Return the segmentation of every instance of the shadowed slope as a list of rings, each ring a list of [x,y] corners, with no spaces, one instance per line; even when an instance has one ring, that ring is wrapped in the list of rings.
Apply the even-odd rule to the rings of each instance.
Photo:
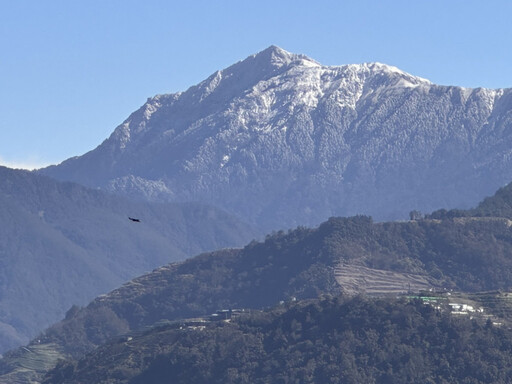
[[[107,292],[127,280],[168,262],[178,260],[205,250],[242,244],[255,236],[252,229],[224,212],[200,204],[160,204],[136,202],[70,183],[60,183],[46,177],[0,167],[0,274],[0,352],[26,342],[51,323],[62,317],[66,310],[73,304],[84,304],[99,294]],[[128,220],[128,215],[134,215],[141,218],[141,223],[135,224]]]

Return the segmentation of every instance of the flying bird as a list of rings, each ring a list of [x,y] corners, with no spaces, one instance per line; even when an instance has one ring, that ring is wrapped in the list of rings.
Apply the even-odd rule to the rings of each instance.
[[[140,222],[140,219],[136,218],[128,217],[129,219],[130,220],[134,222]]]

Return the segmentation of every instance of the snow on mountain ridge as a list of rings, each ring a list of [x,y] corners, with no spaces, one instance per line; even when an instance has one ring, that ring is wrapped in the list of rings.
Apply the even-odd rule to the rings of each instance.
[[[119,149],[125,149],[128,143],[135,137],[146,131],[146,123],[154,112],[163,106],[167,107],[182,98],[201,104],[210,101],[207,99],[217,96],[226,103],[232,102],[240,97],[245,97],[246,93],[253,96],[260,93],[262,100],[254,105],[254,112],[261,117],[261,112],[268,111],[275,100],[271,93],[265,94],[265,89],[275,85],[281,87],[281,91],[294,88],[302,91],[295,94],[295,100],[300,100],[300,104],[311,109],[316,107],[320,98],[327,94],[334,98],[342,105],[350,106],[353,110],[363,93],[365,83],[372,80],[377,76],[392,76],[395,87],[412,87],[432,84],[428,80],[408,74],[395,67],[379,63],[352,64],[339,66],[323,66],[316,61],[304,55],[293,54],[275,46],[271,46],[265,50],[222,70],[217,71],[205,80],[183,92],[165,95],[158,95],[150,99],[141,109],[144,118],[136,117],[139,122],[137,126],[133,126],[131,117],[117,128],[121,131],[116,134],[119,141]],[[257,81],[247,82],[247,87],[241,87],[227,97],[223,95],[222,82],[230,83],[243,77],[240,73],[250,72],[255,63],[267,71]],[[289,106],[291,112],[295,111],[295,104]],[[162,98],[171,99],[171,103],[167,100],[163,103]],[[391,84],[381,83],[380,87]],[[261,132],[267,129],[256,129]],[[229,87],[233,84],[228,84],[224,88]],[[375,83],[370,88],[375,89]]]
[[[507,128],[512,122],[512,101],[508,90],[469,89],[441,86],[382,63],[368,63],[337,66],[324,66],[306,56],[293,54],[274,46],[213,74],[205,80],[181,93],[155,96],[119,126],[107,140],[94,151],[45,171],[50,175],[149,199],[177,201],[197,200],[215,204],[256,221],[267,220],[265,225],[287,226],[297,224],[314,224],[333,214],[369,213],[379,218],[404,217],[410,209],[430,210],[442,206],[449,207],[456,203],[470,205],[512,179],[510,164],[512,141]],[[480,182],[481,175],[486,175],[486,182]]]

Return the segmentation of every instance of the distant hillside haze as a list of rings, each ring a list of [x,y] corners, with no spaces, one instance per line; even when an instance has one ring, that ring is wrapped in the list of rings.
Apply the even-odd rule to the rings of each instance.
[[[468,208],[512,180],[512,99],[510,89],[472,89],[453,86],[440,86],[387,65],[378,63],[336,66],[324,66],[310,58],[273,46],[212,75],[184,92],[152,97],[115,130],[111,136],[94,150],[40,171],[61,180],[69,180],[142,199],[157,201],[200,201],[220,207],[236,214],[267,230],[317,224],[331,216],[367,214],[378,220],[405,218],[412,209],[429,212],[439,208]]]
[[[107,292],[136,276],[172,261],[181,260],[203,251],[244,244],[254,238],[255,232],[250,226],[220,210],[200,204],[170,204],[135,202],[97,190],[92,190],[73,183],[64,183],[28,172],[0,167],[0,292],[0,353],[26,342],[50,324],[60,319],[71,306],[85,304],[97,295]],[[141,220],[136,223],[127,219],[130,215]]]

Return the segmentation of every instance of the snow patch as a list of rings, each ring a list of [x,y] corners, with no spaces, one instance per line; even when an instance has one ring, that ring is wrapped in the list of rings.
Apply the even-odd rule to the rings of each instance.
[[[220,164],[220,168],[223,168],[230,159],[230,156],[226,154],[222,158],[222,160]]]
[[[201,102],[211,94],[213,93],[220,83],[222,79],[222,73],[221,71],[217,71],[216,73],[209,78],[206,82],[207,83],[205,87],[204,91],[200,98],[200,102]]]
[[[129,142],[130,142],[131,137],[130,126],[130,122],[126,122],[116,129],[116,133],[118,145],[120,149],[125,149]]]

